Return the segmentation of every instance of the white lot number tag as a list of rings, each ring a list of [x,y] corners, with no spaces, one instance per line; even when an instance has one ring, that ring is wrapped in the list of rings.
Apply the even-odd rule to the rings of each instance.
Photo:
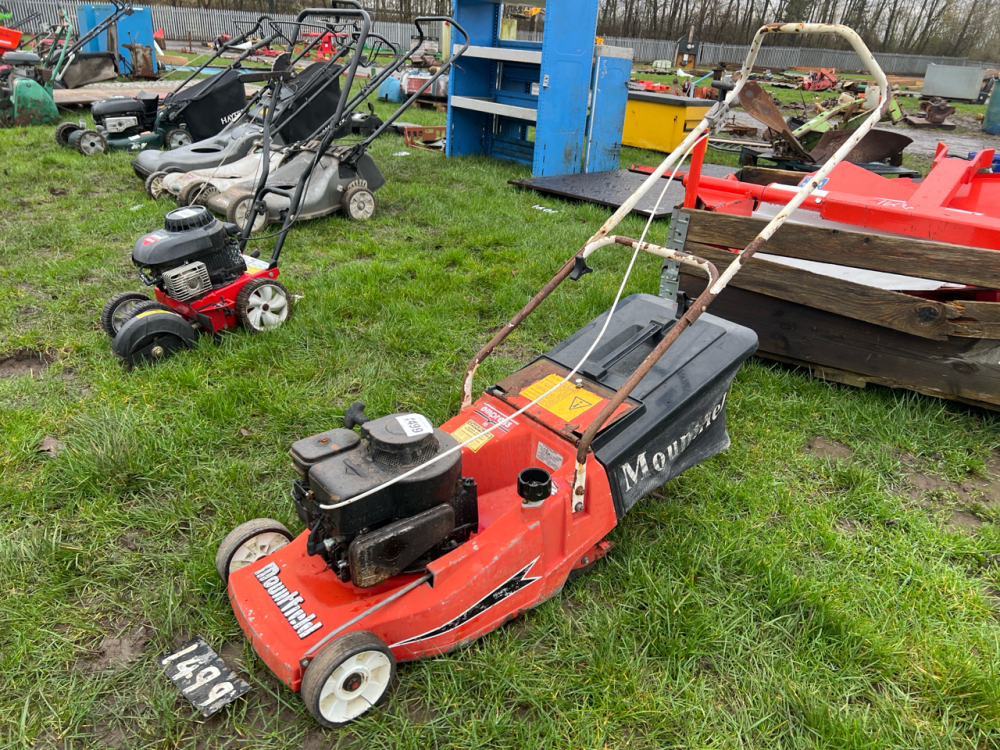
[[[251,686],[236,676],[203,639],[197,636],[175,651],[160,658],[159,664],[185,697],[207,718],[227,704],[235,700],[250,690]]]
[[[433,433],[433,427],[427,418],[420,414],[413,413],[397,416],[396,419],[404,431],[407,436],[414,436]]]

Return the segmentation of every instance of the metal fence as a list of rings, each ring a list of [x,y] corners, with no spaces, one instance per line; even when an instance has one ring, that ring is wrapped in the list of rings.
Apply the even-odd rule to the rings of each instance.
[[[168,6],[150,6],[155,29],[163,28],[167,40],[209,41],[224,32],[233,33],[236,22],[253,22],[260,13],[217,9],[187,8]],[[852,50],[834,50],[818,48],[774,47],[764,46],[758,57],[757,64],[777,70],[793,67],[834,68],[845,70],[861,70],[864,64]],[[929,64],[990,68],[996,68],[999,64],[952,57],[882,53],[875,53],[875,57],[886,73],[923,76]],[[38,12],[40,17],[28,25],[32,28],[57,23],[59,6],[66,10],[72,21],[76,21],[75,0],[9,0],[6,4],[16,21]],[[604,44],[632,48],[635,62],[650,63],[656,60],[674,60],[677,44],[672,41],[605,36]],[[703,43],[698,58],[705,64],[723,62],[730,64],[743,63],[750,46]],[[374,30],[395,44],[407,44],[414,29],[412,25],[403,23],[376,22]],[[520,32],[519,39],[542,41],[542,32]],[[292,21],[295,17],[285,14],[272,14],[276,21]]]
[[[756,65],[777,70],[795,67],[834,68],[845,70],[864,70],[864,64],[853,50],[835,50],[815,48],[763,47],[758,56]],[[891,74],[923,76],[929,64],[990,68],[996,68],[998,64],[951,57],[876,52],[874,56],[884,71]],[[699,58],[706,62],[742,63],[749,51],[749,45],[729,45],[706,43],[701,46]]]
[[[165,6],[150,6],[154,29],[163,29],[166,40],[204,42],[213,40],[221,33],[235,33],[238,24],[252,24],[261,14],[257,12]],[[29,23],[26,28],[35,29],[58,23],[59,19],[58,9],[63,7],[73,24],[77,22],[76,7],[79,3],[69,0],[13,0],[5,3],[12,14],[15,22],[37,13],[39,17]],[[413,24],[380,22],[376,21],[373,26],[373,32],[382,36],[396,45],[407,45],[415,31]],[[294,14],[267,14],[277,22],[294,22]],[[433,28],[429,32],[432,36],[436,33]]]

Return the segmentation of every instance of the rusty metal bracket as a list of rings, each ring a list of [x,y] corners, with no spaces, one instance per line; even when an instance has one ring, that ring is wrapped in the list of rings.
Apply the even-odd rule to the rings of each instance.
[[[690,221],[690,214],[682,211],[680,207],[675,206],[671,215],[668,237],[665,247],[683,253]],[[674,259],[664,259],[661,269],[659,292],[660,297],[676,302],[679,288],[680,262]]]

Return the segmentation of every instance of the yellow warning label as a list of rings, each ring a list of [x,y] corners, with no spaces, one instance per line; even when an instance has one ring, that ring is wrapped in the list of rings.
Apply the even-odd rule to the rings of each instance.
[[[470,419],[451,433],[453,437],[462,443],[479,435],[481,436],[474,440],[467,447],[474,452],[478,452],[490,439],[494,437],[494,433],[486,433],[485,428]]]
[[[581,387],[566,382],[538,402],[540,406],[555,415],[569,422],[578,418],[588,410],[602,401],[602,397]],[[562,379],[558,374],[551,374],[527,387],[520,392],[520,396],[532,400],[545,393],[559,383]]]

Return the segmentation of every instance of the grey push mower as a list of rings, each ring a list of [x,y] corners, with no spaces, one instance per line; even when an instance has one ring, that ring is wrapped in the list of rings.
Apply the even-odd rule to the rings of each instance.
[[[327,61],[312,63],[277,94],[273,86],[266,86],[218,135],[167,151],[140,151],[132,162],[133,172],[144,181],[156,173],[187,172],[199,169],[210,169],[239,160],[248,154],[262,136],[264,115],[272,109],[276,110],[272,138],[279,145],[292,144],[308,137],[335,113],[340,97],[340,75],[347,69],[349,82],[353,79],[360,53],[355,49],[360,38],[362,48],[371,19],[355,0],[340,0],[339,4],[350,6],[346,9],[309,8],[299,13],[288,38],[295,40],[299,35],[299,29],[306,18],[331,18],[335,20],[321,24],[324,29],[344,35],[335,37],[342,42]],[[283,54],[275,61],[275,65],[294,67],[318,42],[319,37],[295,55]],[[342,60],[353,51],[353,55],[346,67]],[[366,27],[363,35],[358,24]],[[365,13],[363,22],[358,12]]]
[[[341,211],[352,220],[367,220],[374,214],[376,203],[374,194],[386,181],[368,150],[369,145],[395,122],[468,48],[469,42],[464,30],[452,18],[431,16],[415,18],[416,35],[406,55],[398,55],[394,65],[388,67],[334,117],[313,139],[286,149],[279,167],[271,172],[274,161],[261,159],[261,170],[267,186],[276,190],[266,193],[263,203],[257,206],[254,222],[248,227],[252,233],[271,223],[282,221],[290,211],[289,194],[305,177],[306,188],[294,216],[296,220],[317,218]],[[422,24],[446,21],[463,36],[464,41],[429,79],[363,140],[354,144],[332,145],[349,119],[348,108],[376,90],[379,84],[414,55],[421,47],[425,37]],[[245,230],[259,186],[252,177],[240,182],[229,181],[229,186],[209,178],[203,182],[188,181],[182,196],[182,203],[199,202]]]

